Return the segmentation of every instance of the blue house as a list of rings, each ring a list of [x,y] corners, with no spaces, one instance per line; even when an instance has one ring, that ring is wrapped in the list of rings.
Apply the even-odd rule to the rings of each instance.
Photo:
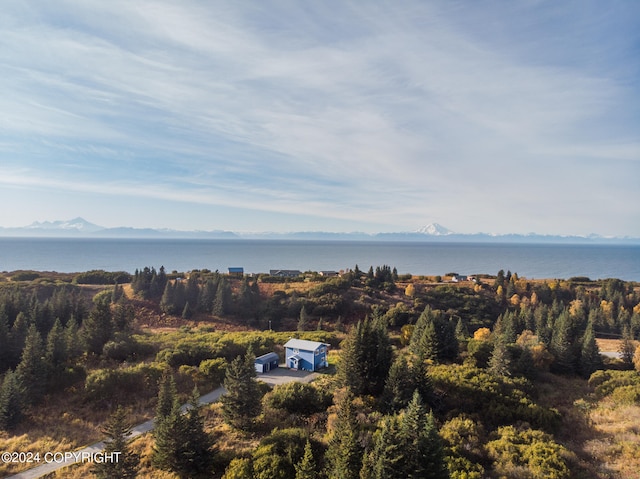
[[[279,356],[275,352],[271,352],[256,358],[254,363],[255,367],[257,373],[263,373],[268,372],[274,369],[278,368],[279,362]]]
[[[328,367],[328,362],[327,357],[329,345],[324,343],[298,339],[290,339],[285,345],[285,359],[287,367],[293,369],[309,371],[315,371],[322,368]]]

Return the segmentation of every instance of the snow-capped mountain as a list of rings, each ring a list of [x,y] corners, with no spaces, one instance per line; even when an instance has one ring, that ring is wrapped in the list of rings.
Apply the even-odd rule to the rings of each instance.
[[[24,228],[34,230],[43,230],[74,231],[87,233],[91,233],[103,230],[104,227],[91,223],[80,217],[79,217],[65,221],[54,221],[52,222],[48,221],[40,222],[36,221]]]
[[[416,232],[428,235],[437,236],[442,236],[454,234],[452,231],[441,225],[437,223],[432,223],[418,229]]]

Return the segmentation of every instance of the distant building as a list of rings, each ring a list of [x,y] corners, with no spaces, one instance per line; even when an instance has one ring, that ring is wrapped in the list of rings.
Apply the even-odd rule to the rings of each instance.
[[[272,269],[274,270],[270,270],[270,275],[273,276],[278,277],[293,278],[301,276],[302,272],[298,270]]]
[[[328,367],[328,360],[327,358],[329,345],[324,343],[298,339],[290,339],[285,345],[285,359],[287,368],[309,371],[316,371],[323,368]]]
[[[320,271],[319,274],[324,277],[338,277],[339,275],[340,274],[336,271]]]
[[[244,275],[244,271],[243,267],[229,267],[228,270],[229,275],[234,276],[242,276]]]
[[[279,364],[279,356],[275,352],[271,352],[256,358],[254,363],[255,367],[257,373],[265,373],[277,368]]]
[[[475,281],[475,278],[470,276],[455,274],[453,274],[451,278],[451,281],[454,282],[471,281]]]

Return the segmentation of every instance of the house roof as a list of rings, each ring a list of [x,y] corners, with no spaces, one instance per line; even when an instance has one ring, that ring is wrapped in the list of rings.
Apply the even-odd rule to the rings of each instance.
[[[274,361],[279,361],[279,357],[275,352],[271,352],[255,358],[255,362],[263,364],[266,363]]]
[[[286,348],[292,348],[302,350],[310,351],[314,351],[322,346],[329,346],[324,343],[306,340],[298,339],[291,339],[283,346]]]

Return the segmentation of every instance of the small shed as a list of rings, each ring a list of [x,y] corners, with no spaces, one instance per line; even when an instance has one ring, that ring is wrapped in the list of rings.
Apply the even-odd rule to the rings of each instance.
[[[279,357],[276,352],[271,352],[256,358],[254,363],[255,367],[257,373],[263,373],[268,372],[274,369],[278,368],[279,362]]]
[[[327,357],[329,345],[324,343],[298,339],[290,339],[285,345],[285,357],[287,368],[309,371],[315,371],[323,368],[328,367],[328,362]]]
[[[230,276],[242,276],[244,275],[244,271],[243,267],[229,267],[228,270]]]

